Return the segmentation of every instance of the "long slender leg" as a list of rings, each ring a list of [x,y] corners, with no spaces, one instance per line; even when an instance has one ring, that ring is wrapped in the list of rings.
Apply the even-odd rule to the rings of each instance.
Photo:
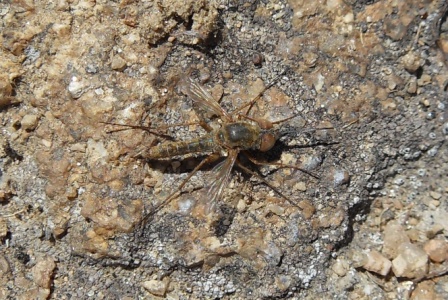
[[[122,124],[110,122],[101,122],[99,123],[110,125],[125,127],[125,128],[118,129],[110,131],[108,132],[117,132],[132,129],[139,129],[147,131],[151,133],[154,133],[153,129],[166,129],[176,127],[188,126],[193,125],[201,125],[202,127],[202,122],[189,122],[183,123],[169,124],[161,125],[156,128],[147,127],[147,126],[138,125]]]
[[[182,189],[185,185],[191,178],[193,176],[199,171],[201,167],[207,164],[216,160],[216,155],[217,154],[213,153],[201,161],[187,177],[187,178],[183,180],[181,184],[166,198],[160,203],[155,206],[142,220],[142,224],[145,224],[148,219],[166,205],[172,200],[176,197],[182,192]]]
[[[270,129],[272,128],[274,124],[279,124],[287,121],[294,118],[300,114],[296,114],[292,116],[280,120],[274,121],[269,121],[264,119],[254,118],[251,117],[246,115],[238,114],[243,118],[245,118],[255,122],[263,129]]]
[[[213,129],[206,121],[202,120],[199,123],[199,124],[202,128],[208,132],[214,131],[213,130]]]
[[[319,177],[313,173],[302,168],[292,165],[288,165],[281,163],[277,163],[269,162],[271,163],[261,162],[259,161],[252,156],[246,151],[244,151],[244,153],[249,160],[253,163],[257,165],[270,165],[278,167],[280,169],[285,168],[289,168],[298,170],[316,179],[319,179]]]
[[[286,70],[285,70],[267,85],[262,91],[258,93],[259,94],[252,99],[252,100],[247,103],[244,104],[233,111],[233,113],[236,113],[242,110],[247,107],[248,108],[245,114],[243,115],[248,115],[254,104],[258,101],[265,91],[272,87],[278,80],[279,78],[285,74]]]
[[[255,172],[249,169],[243,165],[238,161],[236,161],[236,165],[240,168],[245,172],[251,175],[256,177],[260,180],[267,186],[272,189],[272,190],[294,206],[298,207],[296,203],[283,194],[266,180],[258,174]]]
[[[366,116],[366,114],[361,115],[359,118],[358,118],[354,120],[348,124],[347,124],[342,127],[342,129],[345,129],[356,123],[360,121],[360,119]]]
[[[173,140],[173,137],[172,137],[167,134],[162,133],[154,131],[155,128],[154,128],[138,125],[122,124],[110,122],[99,122],[103,124],[123,127],[119,129],[115,129],[107,131],[107,133],[111,133],[125,131],[131,129],[139,129],[168,140]],[[200,125],[208,132],[210,132],[210,128],[206,123],[204,126],[203,122],[190,122],[186,123],[182,123],[174,124],[162,125],[156,128],[159,129],[165,129],[165,130],[169,128],[176,127],[195,125]]]

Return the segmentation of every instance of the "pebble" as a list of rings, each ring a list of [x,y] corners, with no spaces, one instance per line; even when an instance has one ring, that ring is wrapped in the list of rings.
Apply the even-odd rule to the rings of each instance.
[[[0,278],[7,275],[11,272],[10,266],[8,260],[2,255],[0,255]]]
[[[421,98],[420,103],[426,107],[428,107],[432,104],[431,103],[428,99],[424,98],[426,99],[422,99]]]
[[[397,106],[394,100],[390,98],[387,99],[381,102],[383,109],[388,110],[392,110],[396,109]],[[391,90],[395,88],[396,84],[394,87],[390,88]]]
[[[122,58],[119,56],[117,55],[113,57],[111,61],[111,68],[114,70],[121,71],[125,69],[126,67],[126,61]]]
[[[37,126],[39,119],[40,118],[36,115],[34,115],[28,114],[23,117],[21,121],[21,128],[27,131],[31,131],[35,129]]]
[[[50,291],[50,289],[38,288],[33,288],[29,290],[28,290],[24,293],[18,296],[17,298],[20,299],[36,299],[40,300],[49,299]]]
[[[333,183],[334,188],[335,187],[347,184],[350,182],[350,175],[346,170],[340,169],[333,169],[331,172],[332,179]]]
[[[0,239],[1,239],[5,238],[8,233],[8,228],[5,218],[0,217]]]
[[[0,76],[0,108],[2,108],[15,103],[15,98],[11,96],[13,91],[13,88],[8,78],[4,77],[5,76]]]
[[[416,245],[406,242],[408,243],[403,243],[398,247],[397,256],[392,262],[392,269],[394,273],[397,277],[416,278],[423,276],[427,273],[428,269],[428,256],[425,251]]]
[[[87,87],[83,82],[79,81],[77,77],[72,77],[72,78],[68,86],[68,90],[70,94],[73,99],[77,99],[81,97],[84,93]]]
[[[218,249],[221,245],[221,244],[220,240],[217,237],[211,236],[204,239],[203,244],[204,245],[209,249],[212,251],[214,251]]]
[[[285,209],[282,207],[276,204],[268,204],[266,207],[266,211],[269,212],[270,212],[279,216],[282,216],[284,213]]]
[[[391,268],[392,264],[390,260],[385,257],[379,252],[375,250],[372,250],[366,253],[362,267],[367,270],[381,275],[386,276],[389,272]]]
[[[238,202],[237,207],[236,207],[238,212],[244,212],[247,206],[246,207],[246,202],[242,199],[241,198]]]
[[[413,73],[417,71],[423,64],[424,63],[423,59],[422,59],[413,52],[409,52],[402,57],[402,62],[404,67],[408,72]]]
[[[403,227],[395,222],[389,222],[386,226],[383,233],[383,242],[384,240],[382,252],[387,258],[392,259],[398,255],[397,250],[399,246],[404,243],[409,243],[410,240]]]
[[[301,181],[297,183],[296,183],[293,188],[293,190],[297,190],[303,192],[307,190],[307,188],[305,182]]]
[[[354,287],[359,285],[359,280],[357,277],[356,273],[352,272],[348,272],[346,276],[339,278],[339,280],[337,280],[338,289],[345,291],[347,291],[354,290]]]
[[[333,272],[334,272],[340,277],[341,277],[345,276],[350,268],[350,266],[347,260],[340,258],[338,258],[335,262],[332,267]]]
[[[46,147],[47,148],[51,148],[52,144],[52,141],[44,139],[41,140],[42,145]]]
[[[437,263],[441,263],[448,259],[448,244],[446,241],[439,239],[433,239],[429,241],[424,245],[424,250],[428,255],[431,260]]]
[[[416,94],[417,92],[417,80],[415,78],[411,78],[408,82],[406,88],[407,88],[407,92],[410,94]]]
[[[263,55],[259,53],[255,53],[252,58],[252,61],[255,66],[261,66],[264,60],[264,59]]]
[[[303,216],[304,214],[305,219],[310,219],[314,214],[316,210],[316,209],[312,203],[310,201],[306,200],[301,200],[298,204],[299,208],[303,209],[302,210]]]
[[[0,94],[0,108],[6,107],[10,105],[18,103],[14,97],[7,96],[2,98]],[[1,90],[0,92],[1,94]]]
[[[193,209],[196,202],[194,198],[190,197],[187,197],[179,199],[178,203],[179,211],[181,214],[186,215],[190,213]]]
[[[426,236],[428,239],[432,239],[433,238],[438,234],[444,231],[444,226],[436,223],[430,228],[426,231]]]
[[[68,227],[68,224],[70,220],[70,215],[66,212],[62,212],[54,217],[54,224],[53,233],[55,237],[61,237],[66,231]]]
[[[316,53],[312,52],[305,52],[303,55],[303,61],[304,65],[305,65],[310,68],[315,67],[318,59],[319,57]]]
[[[13,88],[9,80],[6,76],[1,76],[0,79],[0,94],[1,98],[5,97],[9,97],[12,94]]]
[[[396,86],[397,88],[397,82],[393,79],[395,78],[389,78],[387,85],[388,89],[391,91],[395,90]]]
[[[343,16],[343,22],[346,23],[352,23],[354,20],[354,14],[351,12]]]
[[[147,291],[156,296],[160,296],[161,297],[165,296],[166,293],[169,285],[169,281],[161,280],[148,280],[150,281],[145,281],[140,284],[147,290]]]
[[[224,72],[222,75],[224,79],[225,79],[229,80],[233,78],[233,74],[230,72]]]
[[[269,242],[264,244],[260,249],[262,251],[264,260],[269,264],[272,266],[276,266],[280,263],[283,256],[283,253],[281,249],[273,242]]]
[[[438,200],[442,197],[442,194],[437,192],[432,191],[431,190],[430,195],[433,199]]]
[[[444,135],[448,135],[448,122],[444,123],[444,124],[442,128],[442,132]]]
[[[413,291],[410,299],[415,300],[424,300],[443,299],[439,297],[435,291],[435,283],[430,280],[426,280],[419,283],[418,284]]]
[[[444,38],[446,39],[440,38],[439,41],[439,46],[442,51],[446,54],[448,53],[448,39]]]
[[[292,280],[290,276],[280,275],[275,278],[275,283],[278,289],[282,291],[285,291],[290,287]]]
[[[113,109],[113,103],[116,99],[112,97],[99,98],[94,96],[93,93],[88,93],[81,103],[81,109],[85,115],[93,120],[98,120]]]
[[[423,74],[417,81],[417,82],[419,86],[423,86],[431,83],[432,82],[432,78],[431,76],[427,74]]]
[[[210,71],[208,68],[201,68],[199,74],[199,81],[203,84],[204,84],[209,81],[211,76]]]
[[[420,238],[420,236],[421,232],[415,228],[412,228],[410,229],[406,232],[411,241],[414,242],[418,241]]]
[[[31,271],[33,276],[33,281],[40,287],[47,289],[49,289],[51,285],[53,272],[56,267],[56,265],[53,259],[52,258],[47,256],[47,257],[39,259],[35,266],[33,267]]]

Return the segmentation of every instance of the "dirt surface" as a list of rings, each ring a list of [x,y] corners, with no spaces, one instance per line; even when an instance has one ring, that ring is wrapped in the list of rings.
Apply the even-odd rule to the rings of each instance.
[[[0,299],[148,299],[164,297],[171,299],[448,299],[448,151],[446,144],[448,133],[448,30],[446,1],[341,1],[174,1],[63,1],[1,1],[0,96]],[[284,133],[269,152],[250,151],[247,155],[265,163],[259,167],[242,155],[223,194],[210,215],[200,209],[214,196],[206,193],[211,182],[219,179],[219,163],[227,154],[193,174],[177,197],[155,210],[180,185],[208,153],[203,152],[157,160],[141,157],[149,148],[171,141],[187,141],[207,134],[197,122],[205,118],[214,127],[225,126],[225,120],[203,114],[185,94],[186,77],[201,83],[229,114],[237,117],[237,109],[260,94],[248,116],[276,121],[291,117],[273,128]],[[148,129],[129,128],[109,123],[143,126]],[[305,170],[272,166],[278,162]]]

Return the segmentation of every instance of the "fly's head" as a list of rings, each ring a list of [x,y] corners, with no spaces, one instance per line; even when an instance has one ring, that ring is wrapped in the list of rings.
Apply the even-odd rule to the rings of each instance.
[[[270,130],[268,131],[262,132],[260,139],[259,149],[258,150],[262,152],[266,152],[270,150],[275,144],[277,139],[277,136]]]
[[[275,144],[277,139],[277,134],[275,134],[273,129],[274,125],[273,123],[265,119],[261,118],[253,118],[252,120],[256,122],[260,128],[261,129],[260,136],[259,145],[256,149],[262,152],[266,152],[270,150]]]

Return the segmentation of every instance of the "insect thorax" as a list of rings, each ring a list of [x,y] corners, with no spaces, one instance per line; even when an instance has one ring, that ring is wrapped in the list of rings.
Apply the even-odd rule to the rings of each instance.
[[[243,150],[252,149],[258,149],[260,142],[260,134],[261,130],[259,126],[245,122],[236,122],[234,123],[225,124],[218,132],[218,138],[223,145],[229,148],[238,148]]]

